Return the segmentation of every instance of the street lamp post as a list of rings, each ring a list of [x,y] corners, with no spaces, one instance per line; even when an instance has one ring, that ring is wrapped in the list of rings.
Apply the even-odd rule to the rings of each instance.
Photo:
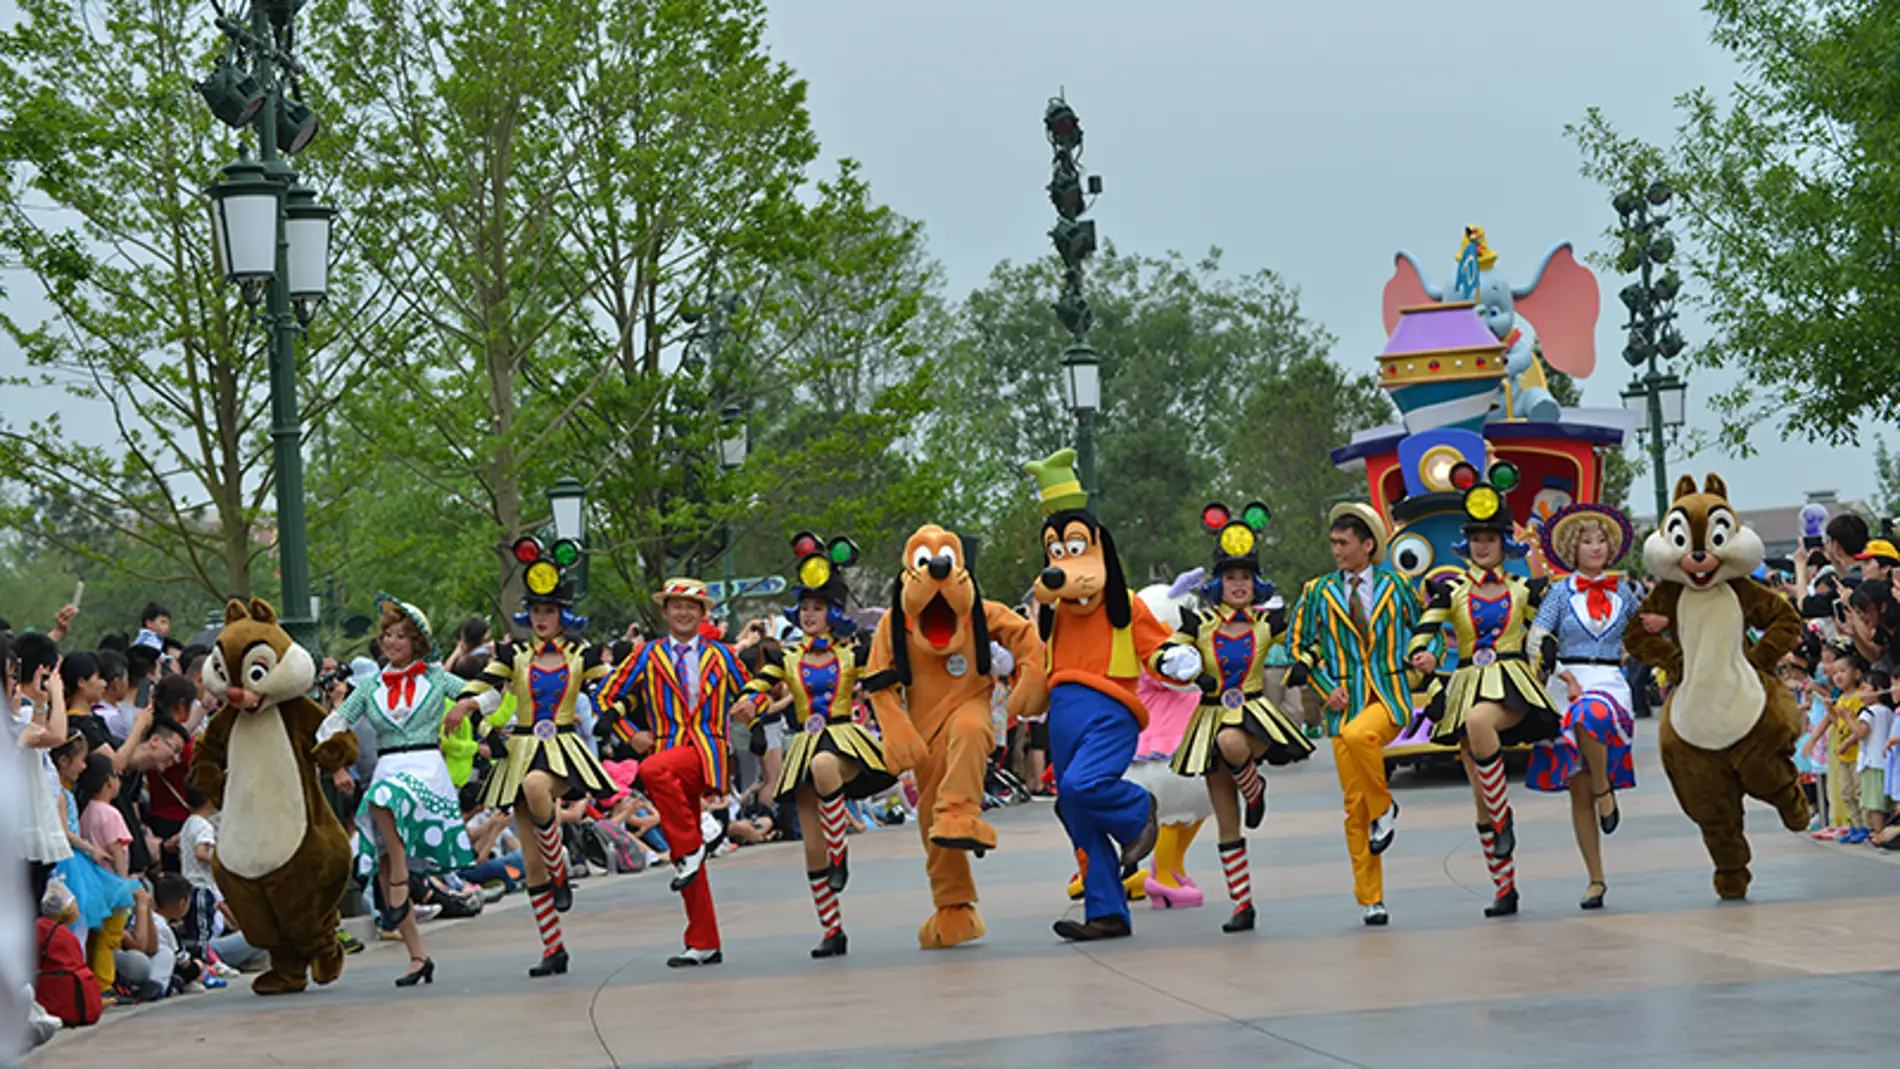
[[[1660,180],[1643,189],[1619,193],[1612,202],[1619,215],[1623,245],[1616,262],[1621,271],[1638,273],[1640,279],[1625,287],[1619,294],[1629,313],[1628,340],[1622,356],[1632,368],[1647,368],[1646,373],[1634,377],[1622,395],[1626,408],[1639,414],[1650,452],[1658,524],[1671,502],[1666,469],[1666,434],[1673,435],[1685,422],[1686,384],[1672,372],[1664,371],[1657,361],[1677,357],[1687,344],[1675,327],[1674,303],[1680,291],[1681,278],[1672,267],[1656,279],[1652,268],[1668,264],[1675,250],[1675,240],[1664,228],[1670,217],[1659,212],[1672,199],[1672,190]]]
[[[1095,221],[1082,219],[1091,198],[1103,191],[1100,175],[1087,175],[1086,186],[1080,162],[1083,148],[1083,132],[1077,116],[1061,96],[1048,101],[1044,117],[1045,134],[1053,152],[1052,177],[1046,189],[1059,218],[1049,235],[1064,265],[1062,292],[1053,307],[1058,319],[1074,338],[1061,357],[1065,397],[1076,420],[1076,447],[1079,481],[1092,499],[1099,491],[1096,474],[1093,422],[1100,405],[1099,359],[1085,341],[1094,318],[1082,291],[1083,265],[1096,248]]]
[[[728,473],[736,472],[744,466],[749,452],[749,430],[744,406],[736,401],[722,407],[719,446],[721,468]],[[724,528],[722,563],[722,588],[721,607],[727,611],[728,626],[734,621],[735,615],[732,607],[735,600],[736,571],[733,550],[733,533],[729,519]]]
[[[314,114],[285,90],[302,70],[289,48],[291,20],[298,0],[253,0],[249,25],[221,16],[215,22],[228,44],[211,77],[196,87],[218,119],[230,127],[257,131],[258,160],[241,155],[209,190],[218,260],[227,279],[239,284],[246,304],[254,309],[261,299],[268,338],[282,624],[301,645],[314,650],[317,644],[317,612],[310,593],[295,352],[295,341],[327,294],[329,243],[336,210],[317,204],[314,192],[297,184],[297,174],[282,158],[304,149],[319,128]]]

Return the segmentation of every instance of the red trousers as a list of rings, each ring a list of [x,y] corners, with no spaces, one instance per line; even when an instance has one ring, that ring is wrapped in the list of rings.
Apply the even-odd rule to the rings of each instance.
[[[660,818],[662,831],[673,859],[684,857],[701,846],[701,799],[710,792],[700,752],[691,747],[676,747],[656,754],[639,763],[639,775]],[[696,880],[681,893],[688,919],[684,942],[685,948],[703,950],[721,948],[716,915],[709,885],[709,869],[702,868]]]

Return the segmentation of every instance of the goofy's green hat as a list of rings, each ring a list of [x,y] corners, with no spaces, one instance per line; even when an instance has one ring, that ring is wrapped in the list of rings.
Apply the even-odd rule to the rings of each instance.
[[[1039,507],[1044,517],[1065,511],[1087,509],[1088,497],[1074,469],[1076,454],[1074,450],[1065,448],[1040,461],[1028,462],[1024,467],[1039,483]]]

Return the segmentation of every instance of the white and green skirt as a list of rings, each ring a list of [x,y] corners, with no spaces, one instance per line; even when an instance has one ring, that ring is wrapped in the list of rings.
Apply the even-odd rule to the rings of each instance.
[[[375,872],[386,847],[372,814],[372,808],[386,809],[392,813],[412,873],[454,872],[473,865],[473,852],[459,804],[459,797],[439,748],[432,747],[381,753],[358,814],[355,853],[356,872],[366,877]]]

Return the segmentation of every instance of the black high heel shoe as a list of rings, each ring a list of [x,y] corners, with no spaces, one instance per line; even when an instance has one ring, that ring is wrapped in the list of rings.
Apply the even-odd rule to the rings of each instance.
[[[529,969],[527,974],[533,978],[541,978],[549,976],[567,974],[569,962],[568,953],[564,948],[545,956],[538,965]]]
[[[421,958],[411,958],[411,964],[420,964],[420,968],[409,972],[402,977],[396,979],[393,984],[400,988],[408,988],[424,983],[432,984],[435,971],[435,964],[432,959],[425,956]]]
[[[1230,934],[1251,931],[1256,928],[1257,914],[1255,907],[1251,904],[1237,910],[1222,925],[1222,932]]]
[[[1516,915],[1519,909],[1519,893],[1515,888],[1503,894],[1496,897],[1492,903],[1485,908],[1484,915],[1488,918],[1506,917]]]
[[[1620,808],[1615,801],[1615,788],[1610,788],[1603,792],[1594,796],[1593,801],[1608,796],[1612,798],[1612,809],[1608,814],[1598,813],[1598,821],[1601,832],[1605,835],[1612,834],[1620,825]]]
[[[1595,893],[1586,895],[1579,903],[1580,908],[1584,910],[1601,910],[1604,906],[1604,897],[1607,891],[1607,882],[1600,881],[1592,881],[1587,889],[1592,888],[1596,889]]]
[[[826,959],[834,957],[845,956],[848,952],[848,941],[843,929],[826,936],[818,946],[811,950],[810,957],[814,959]]]

